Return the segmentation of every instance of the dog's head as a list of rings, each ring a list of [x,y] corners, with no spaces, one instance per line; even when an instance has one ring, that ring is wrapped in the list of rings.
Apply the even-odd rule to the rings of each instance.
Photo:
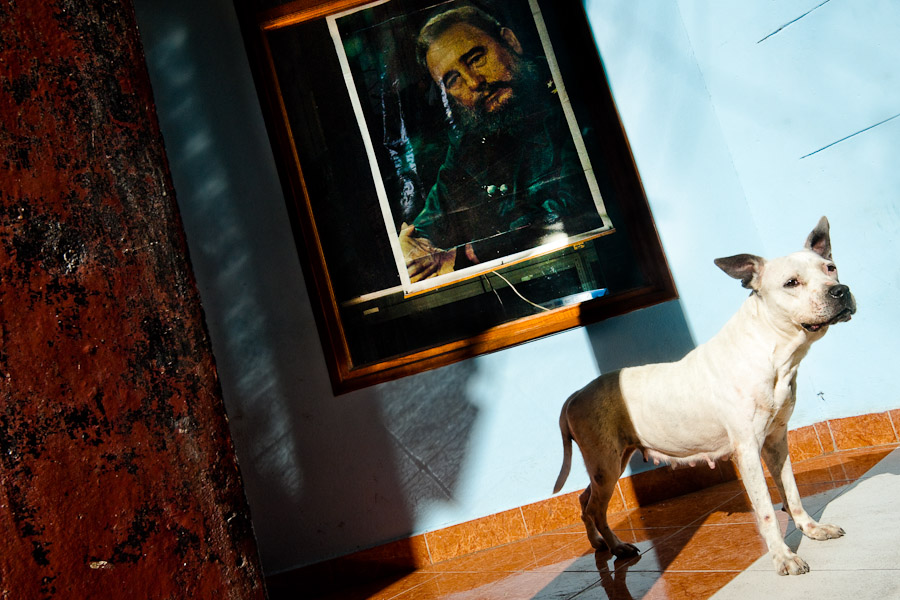
[[[856,311],[855,300],[848,287],[839,282],[837,269],[832,258],[828,219],[823,216],[807,239],[804,250],[777,259],[767,260],[755,255],[743,254],[714,260],[716,265],[732,277],[741,280],[744,287],[752,290],[762,301],[772,317],[780,323],[802,329],[810,333],[824,333],[829,325],[843,321],[848,321]]]

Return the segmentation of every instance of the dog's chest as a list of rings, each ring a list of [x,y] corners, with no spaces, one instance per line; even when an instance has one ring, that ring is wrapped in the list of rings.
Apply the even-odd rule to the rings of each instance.
[[[768,432],[786,425],[793,411],[796,395],[796,378],[798,364],[788,364],[774,370],[772,379],[759,389],[756,395],[755,409],[753,419],[757,425],[756,429]]]

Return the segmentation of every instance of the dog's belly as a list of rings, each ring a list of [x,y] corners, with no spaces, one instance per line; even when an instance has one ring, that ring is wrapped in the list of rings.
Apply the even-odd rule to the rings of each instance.
[[[664,463],[665,464],[694,466],[698,464],[706,463],[711,469],[715,469],[715,464],[718,460],[730,458],[733,452],[729,451],[706,452],[684,456],[673,456],[659,452],[655,450],[645,448],[641,450],[645,462],[653,461],[654,464]]]
[[[689,366],[682,363],[668,363],[623,370],[620,380],[622,395],[641,450],[648,459],[678,463],[711,462],[732,454],[733,447],[726,423],[720,420],[715,391],[708,389],[703,380],[691,377]]]
[[[645,428],[637,431],[640,446],[639,450],[644,454],[645,460],[681,464],[685,463],[692,464],[700,462],[712,463],[720,459],[728,457],[732,454],[734,449],[730,440],[723,430],[720,435],[710,435],[684,436],[670,430],[664,431],[652,430],[648,432]]]

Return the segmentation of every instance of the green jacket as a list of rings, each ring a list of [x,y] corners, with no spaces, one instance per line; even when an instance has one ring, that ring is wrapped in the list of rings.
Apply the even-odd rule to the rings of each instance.
[[[550,96],[545,111],[535,114],[514,131],[506,131],[484,138],[467,135],[451,143],[434,185],[427,196],[424,208],[414,221],[418,234],[428,238],[438,247],[448,249],[471,243],[480,263],[542,245],[549,235],[562,231],[571,235],[602,227],[602,220],[597,212],[562,109],[555,96]]]

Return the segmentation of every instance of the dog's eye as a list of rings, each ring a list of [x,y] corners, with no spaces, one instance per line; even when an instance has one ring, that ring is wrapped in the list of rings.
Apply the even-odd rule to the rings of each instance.
[[[826,267],[827,271],[830,273],[832,273],[836,271],[836,266],[833,264],[828,264]]]
[[[791,288],[796,287],[800,284],[799,280],[795,278],[790,279],[784,283],[784,287],[787,288]]]

